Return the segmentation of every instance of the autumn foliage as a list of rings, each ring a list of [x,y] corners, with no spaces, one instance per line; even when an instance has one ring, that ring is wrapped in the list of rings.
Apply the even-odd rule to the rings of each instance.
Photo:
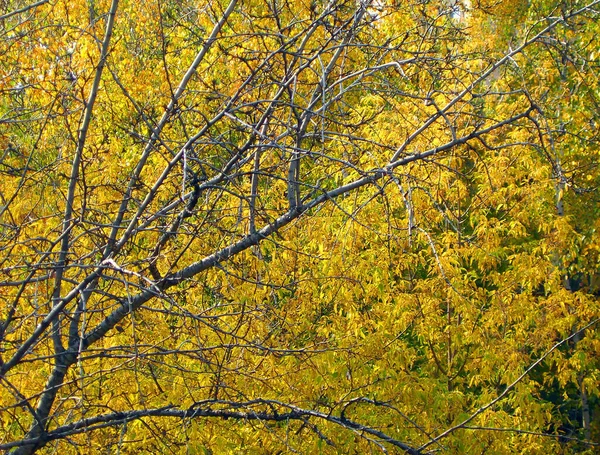
[[[5,1],[0,8],[0,448],[8,453],[156,454],[397,453],[420,454],[592,454],[600,450],[600,63],[600,0],[468,1],[165,0]]]

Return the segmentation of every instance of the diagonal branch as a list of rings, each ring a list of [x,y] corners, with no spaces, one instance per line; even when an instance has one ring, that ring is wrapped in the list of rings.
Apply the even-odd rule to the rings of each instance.
[[[0,21],[3,20],[7,19],[15,15],[28,11],[44,4],[48,3],[49,0],[41,0],[37,2],[26,6],[25,6],[21,8],[5,14],[1,16],[0,17]]]
[[[510,391],[514,389],[531,371],[543,361],[553,352],[565,343],[571,340],[595,325],[600,322],[600,318],[598,318],[593,320],[581,329],[573,333],[568,337],[556,343],[524,371],[521,375],[505,388],[506,389],[494,399],[474,412],[473,414],[460,423],[446,430],[419,448],[419,452],[423,450],[435,443],[446,437],[457,430],[462,429],[466,429],[468,424],[478,416],[506,397]]]

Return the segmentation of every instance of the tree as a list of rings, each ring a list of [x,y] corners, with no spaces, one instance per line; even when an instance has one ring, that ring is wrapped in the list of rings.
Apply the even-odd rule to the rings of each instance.
[[[56,2],[5,2],[1,16],[2,68],[1,249],[2,297],[0,381],[1,449],[18,455],[54,449],[64,452],[237,453],[361,453],[376,449],[409,453],[569,453],[591,451],[598,443],[598,258],[598,131],[597,2],[419,2],[409,5],[391,2],[177,1]]]

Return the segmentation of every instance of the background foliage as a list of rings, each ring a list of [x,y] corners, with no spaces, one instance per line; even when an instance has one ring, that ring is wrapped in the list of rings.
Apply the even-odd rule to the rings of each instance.
[[[600,227],[598,2],[570,1],[294,1],[42,1],[30,4],[7,0],[0,4],[0,300],[0,448],[12,453],[374,453],[594,453],[600,443],[599,231]]]

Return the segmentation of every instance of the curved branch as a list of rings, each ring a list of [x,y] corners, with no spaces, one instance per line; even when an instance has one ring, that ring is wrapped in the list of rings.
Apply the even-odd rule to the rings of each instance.
[[[362,435],[366,434],[373,436],[386,443],[399,448],[409,455],[420,455],[424,452],[392,437],[383,432],[343,417],[338,417],[328,414],[287,404],[275,400],[258,399],[246,402],[236,402],[217,400],[207,400],[197,403],[186,410],[173,406],[168,406],[160,408],[108,413],[80,420],[57,428],[41,436],[8,443],[0,444],[0,450],[6,450],[11,448],[28,446],[34,444],[41,446],[49,442],[82,433],[119,425],[148,417],[166,417],[182,419],[209,418],[234,419],[244,421],[285,422],[296,420],[304,422],[309,419],[315,419],[331,423],[356,432]],[[259,406],[269,410],[257,410],[251,409]],[[220,409],[213,409],[217,405]],[[279,408],[283,412],[276,412]]]

